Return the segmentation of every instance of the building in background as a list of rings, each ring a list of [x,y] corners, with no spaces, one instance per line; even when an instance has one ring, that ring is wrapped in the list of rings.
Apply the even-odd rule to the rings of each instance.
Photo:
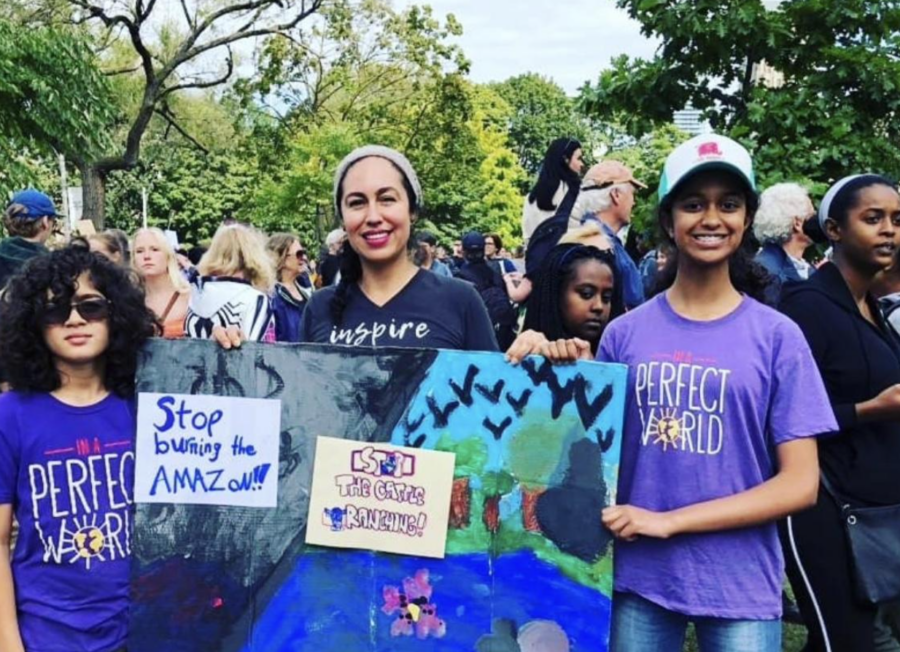
[[[785,82],[784,74],[771,66],[764,60],[753,64],[751,74],[751,83],[754,85],[761,85],[769,88],[776,89],[782,87]]]
[[[674,112],[673,117],[673,124],[683,131],[693,136],[711,132],[712,130],[708,122],[704,120],[701,111],[689,106],[682,110]]]

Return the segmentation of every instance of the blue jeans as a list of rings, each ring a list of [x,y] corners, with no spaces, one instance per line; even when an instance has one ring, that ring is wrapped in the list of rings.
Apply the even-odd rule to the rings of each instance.
[[[694,622],[700,652],[781,652],[781,620],[737,620],[709,617],[695,617],[683,615],[666,609],[634,594],[616,592],[613,599],[612,629],[610,652],[677,652],[683,649],[688,622]]]

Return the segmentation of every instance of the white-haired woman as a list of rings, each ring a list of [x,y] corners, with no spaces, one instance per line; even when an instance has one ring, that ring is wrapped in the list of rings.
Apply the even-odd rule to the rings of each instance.
[[[320,262],[318,271],[319,287],[326,287],[336,284],[339,280],[339,275],[341,263],[341,254],[346,238],[346,234],[342,228],[331,230],[326,237],[325,244],[327,248],[327,252]]]
[[[146,228],[138,230],[134,237],[132,247],[132,266],[143,282],[146,295],[145,303],[154,313],[163,325],[163,337],[169,339],[179,339],[185,336],[185,321],[190,295],[190,288],[180,271],[174,250],[161,230],[157,228]]]
[[[784,283],[806,281],[815,269],[803,259],[804,252],[813,242],[804,232],[803,224],[815,211],[807,190],[797,183],[778,183],[762,192],[753,232],[762,245],[755,260],[765,267],[773,278],[767,298],[772,305],[777,303]]]

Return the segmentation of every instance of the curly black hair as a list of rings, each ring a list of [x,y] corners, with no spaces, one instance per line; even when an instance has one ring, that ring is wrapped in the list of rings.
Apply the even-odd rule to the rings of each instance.
[[[159,325],[153,313],[146,306],[143,292],[133,284],[126,270],[81,247],[70,246],[32,259],[9,282],[0,305],[0,362],[5,378],[15,390],[29,392],[49,392],[61,387],[61,379],[43,335],[44,329],[41,318],[52,296],[54,302],[69,303],[76,292],[76,281],[81,274],[88,273],[95,288],[110,301],[109,316],[109,344],[105,354],[104,386],[110,391],[124,398],[133,395],[138,352],[146,340],[159,332]]]
[[[528,299],[523,328],[540,332],[550,340],[567,339],[573,336],[566,331],[563,323],[561,299],[564,287],[573,277],[579,265],[586,260],[597,260],[611,269],[613,276],[613,295],[610,316],[610,321],[624,313],[624,302],[622,296],[622,289],[615,263],[615,256],[609,251],[601,251],[595,247],[578,244],[562,244],[554,247],[547,256],[536,279],[531,293]]]
[[[753,259],[759,247],[753,235],[753,220],[759,205],[759,195],[737,175],[733,175],[739,182],[744,191],[744,195],[747,208],[747,226],[741,243],[729,260],[729,276],[735,289],[763,303],[767,302],[767,289],[773,280],[767,269]],[[659,206],[657,215],[660,234],[663,240],[672,246],[673,255],[669,256],[665,268],[659,271],[653,294],[657,294],[671,287],[677,274],[678,260],[678,250],[670,233],[673,227],[672,208],[679,194],[677,187],[663,199]]]

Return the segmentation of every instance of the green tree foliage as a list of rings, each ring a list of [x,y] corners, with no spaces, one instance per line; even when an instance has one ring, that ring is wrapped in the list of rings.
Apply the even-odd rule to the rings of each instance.
[[[900,107],[900,6],[890,1],[853,0],[837,3],[826,0],[787,0],[769,12],[759,0],[678,2],[665,0],[618,0],[618,4],[642,24],[643,34],[661,39],[660,51],[652,61],[617,58],[596,84],[585,89],[582,99],[588,113],[598,117],[627,116],[626,126],[631,134],[644,134],[654,125],[670,121],[673,112],[689,104],[705,111],[715,129],[747,144],[754,153],[758,174],[763,186],[784,179],[809,179],[822,185],[847,173],[874,170],[900,177],[900,122],[897,118]],[[784,84],[776,87],[753,83],[753,65],[764,61],[784,75]]]
[[[445,240],[471,228],[498,230],[515,242],[521,205],[518,188],[524,176],[507,144],[506,132],[511,110],[496,92],[477,88],[464,79],[468,64],[458,47],[446,43],[460,28],[451,15],[442,23],[426,8],[413,6],[397,12],[382,0],[337,0],[325,6],[320,18],[299,43],[273,39],[266,45],[257,76],[238,85],[235,96],[254,116],[255,129],[270,150],[273,142],[281,143],[279,158],[268,158],[260,152],[263,169],[253,217],[258,224],[285,223],[319,241],[335,223],[331,200],[333,171],[340,159],[354,147],[367,143],[386,144],[406,153],[416,169],[425,195],[422,215]],[[270,107],[268,121],[259,115],[258,106]]]
[[[419,90],[447,74],[467,72],[469,65],[458,46],[448,44],[448,38],[461,34],[461,27],[451,14],[443,23],[434,17],[430,8],[413,5],[398,13],[387,0],[329,0],[322,5],[319,16],[290,39],[268,38],[259,59],[257,75],[236,84],[236,93],[246,105],[260,101],[288,127],[303,129],[313,124],[351,122],[369,134],[388,133],[411,128],[411,124],[395,122],[396,110],[419,99]]]
[[[323,0],[183,0],[177,4],[138,0],[133,3],[113,0],[11,0],[19,5],[37,8],[34,13],[52,22],[75,23],[93,29],[98,41],[112,48],[111,61],[128,60],[125,67],[114,66],[106,71],[111,75],[133,75],[136,92],[128,96],[122,106],[128,108],[122,126],[102,156],[86,153],[73,156],[82,176],[85,215],[102,228],[104,222],[106,181],[112,172],[132,169],[140,163],[142,145],[152,121],[161,120],[190,140],[192,136],[183,126],[173,106],[176,97],[186,91],[219,87],[230,81],[235,69],[233,47],[242,41],[276,34],[285,36],[318,11]],[[77,77],[70,77],[73,85],[82,81]]]
[[[148,225],[176,231],[181,241],[196,244],[211,237],[225,218],[248,219],[256,174],[255,161],[239,148],[202,153],[196,147],[180,142],[164,141],[148,145],[141,163],[133,170],[117,174],[108,181],[108,225],[130,233],[141,226],[142,190],[146,189],[148,196]]]
[[[478,169],[480,185],[482,189],[480,196],[467,207],[474,221],[473,226],[483,232],[499,233],[506,248],[518,245],[521,241],[521,229],[522,197],[520,188],[527,177],[510,145],[506,125],[512,110],[502,97],[491,88],[475,87],[473,93],[475,110],[468,126],[474,134],[483,157]]]
[[[253,222],[267,232],[290,231],[298,233],[307,243],[322,243],[329,230],[334,227],[332,203],[333,173],[341,159],[362,142],[350,125],[338,123],[316,126],[307,131],[298,131],[283,152],[281,173],[276,176],[263,175],[257,188],[250,213]]]
[[[45,161],[50,166],[56,165],[54,153],[59,152],[68,156],[96,154],[106,143],[107,128],[115,113],[109,85],[98,69],[89,41],[72,29],[25,26],[10,19],[0,18],[0,159],[0,196],[27,184],[46,180],[47,174],[39,171]]]
[[[560,86],[551,80],[534,73],[524,73],[491,86],[513,109],[509,122],[509,137],[512,148],[518,156],[521,165],[531,178],[537,174],[548,146],[555,138],[572,137],[581,141],[589,155],[593,144],[590,125],[578,112],[574,101],[568,97]]]

